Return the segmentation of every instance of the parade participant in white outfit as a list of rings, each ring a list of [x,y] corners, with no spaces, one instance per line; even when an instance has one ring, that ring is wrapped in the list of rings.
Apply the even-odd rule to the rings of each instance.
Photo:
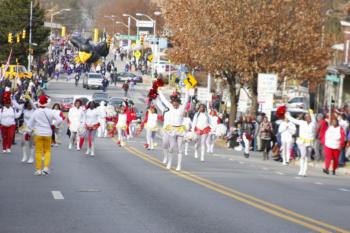
[[[154,141],[155,135],[158,129],[157,127],[158,119],[158,115],[154,106],[152,104],[146,114],[145,118],[142,124],[141,123],[141,128],[145,127],[146,131],[146,140],[147,142],[145,146],[147,150],[153,150],[154,148]]]
[[[171,168],[173,155],[176,145],[178,150],[178,162],[176,170],[180,171],[182,167],[182,152],[183,140],[186,130],[184,124],[183,126],[183,121],[185,110],[189,97],[188,91],[186,91],[185,100],[182,105],[179,97],[173,97],[171,104],[166,98],[160,89],[158,89],[158,92],[160,99],[165,106],[169,108],[169,124],[165,130],[169,133],[170,146],[169,151],[170,153],[168,158],[167,167],[165,168],[169,169]]]
[[[157,98],[156,101],[157,107],[162,111],[163,115],[163,119],[162,136],[162,140],[163,158],[163,164],[167,164],[168,159],[169,155],[170,141],[170,137],[166,129],[169,127],[170,123],[170,118],[169,109],[162,104],[159,98]]]
[[[184,125],[186,129],[185,142],[185,150],[184,152],[185,156],[188,156],[188,150],[190,141],[194,138],[192,136],[193,134],[191,130],[192,128],[192,122],[189,116],[188,117],[188,112],[186,112],[185,115],[183,122]]]
[[[298,120],[294,118],[288,113],[287,112],[286,117],[293,123],[299,126],[299,136],[297,140],[297,144],[300,151],[301,157],[299,163],[300,161],[300,170],[298,174],[300,176],[306,176],[308,165],[308,159],[310,159],[312,151],[312,146],[314,142],[315,138],[316,124],[316,120],[312,110],[309,110],[309,114],[306,114],[304,118],[306,120]]]
[[[98,109],[100,116],[99,114],[99,119],[100,127],[98,129],[97,136],[100,137],[107,137],[106,122],[106,116],[107,112],[106,107],[106,103],[103,101],[101,101],[100,106],[96,109]]]
[[[68,113],[68,124],[70,132],[70,138],[69,149],[73,149],[72,148],[75,142],[76,144],[77,151],[81,149],[79,145],[79,138],[78,131],[82,123],[83,119],[84,111],[82,106],[82,101],[79,99],[78,98],[75,102],[73,107],[71,108],[70,109]]]
[[[87,106],[87,109],[84,116],[84,123],[86,130],[86,136],[85,136],[88,142],[88,148],[85,154],[87,155],[94,156],[95,154],[95,146],[94,139],[95,141],[96,132],[100,125],[99,121],[99,112],[94,101],[90,101]]]
[[[123,146],[125,145],[125,141],[127,126],[127,115],[125,111],[126,110],[126,106],[121,106],[121,109],[120,107],[119,112],[116,118],[116,127],[118,136],[118,140],[117,143],[119,146]]]
[[[214,146],[216,138],[216,131],[217,127],[220,123],[220,120],[218,116],[216,111],[213,108],[210,112],[209,117],[210,127],[210,131],[208,135],[207,144],[207,153],[214,153]]]
[[[24,120],[23,124],[20,129],[21,132],[23,132],[23,135],[21,143],[22,149],[22,158],[21,162],[30,164],[34,162],[34,141],[33,137],[30,137],[29,134],[25,134],[25,132],[27,132],[28,123],[35,110],[34,106],[31,101],[26,101],[24,105],[23,112],[23,120]],[[29,157],[28,154],[28,150],[29,152]]]
[[[39,108],[35,110],[30,119],[28,123],[28,128],[26,134],[35,134],[35,138],[36,156],[35,155],[36,163],[36,171],[34,175],[50,174],[50,170],[49,168],[51,160],[51,144],[52,130],[51,126],[54,119],[58,125],[63,119],[57,113],[50,109],[46,108],[49,101],[48,97],[43,95],[39,97],[38,104]],[[42,157],[44,153],[44,169],[42,169]]]
[[[288,165],[289,163],[290,158],[290,154],[293,142],[293,136],[296,132],[296,126],[286,118],[281,122],[279,126],[278,132],[279,132],[281,136],[282,152],[283,165]]]
[[[195,152],[194,156],[197,160],[198,156],[198,147],[200,143],[201,149],[201,155],[200,160],[203,161],[205,160],[205,148],[208,137],[208,135],[211,129],[210,126],[210,120],[208,115],[206,111],[206,107],[204,104],[200,104],[198,111],[195,115],[193,121],[192,128],[192,132],[195,132],[197,136],[196,138],[195,147]]]

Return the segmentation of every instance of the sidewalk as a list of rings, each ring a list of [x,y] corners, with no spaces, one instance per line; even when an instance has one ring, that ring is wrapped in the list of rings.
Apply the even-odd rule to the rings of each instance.
[[[308,163],[309,167],[319,171],[322,172],[323,167],[324,169],[324,163],[322,162],[318,162],[312,161]],[[338,168],[336,172],[339,174],[346,176],[350,176],[350,167],[349,162],[346,167]],[[216,146],[220,148],[221,149],[226,149],[230,154],[232,151],[233,150],[229,150],[226,146],[226,144],[225,140],[221,139],[217,139],[216,144]],[[250,155],[249,159],[253,159],[257,160],[257,159],[261,160],[262,156],[262,154],[263,153],[259,152],[250,151]],[[298,167],[299,165],[299,161],[296,161],[294,160],[288,165]],[[270,161],[265,161],[263,162],[275,163],[279,163],[273,160],[268,160]],[[236,151],[238,152],[236,153],[242,153],[242,157],[243,156],[243,152]]]

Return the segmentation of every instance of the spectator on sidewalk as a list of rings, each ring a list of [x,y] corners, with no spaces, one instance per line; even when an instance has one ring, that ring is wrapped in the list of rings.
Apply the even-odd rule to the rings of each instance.
[[[346,116],[344,113],[340,113],[337,118],[339,123],[339,126],[344,130],[345,136],[348,131],[349,126],[349,122],[347,121]],[[339,157],[339,167],[344,167],[346,163],[345,150],[344,146],[341,150]]]
[[[129,86],[128,81],[125,81],[122,87],[122,88],[124,91],[124,97],[127,97],[128,95]]]
[[[340,126],[338,121],[337,119],[333,119],[331,125],[327,130],[325,135],[324,142],[325,148],[324,146],[325,152],[325,167],[323,170],[324,173],[329,174],[329,169],[331,160],[333,160],[333,167],[332,174],[335,175],[338,164],[339,156],[344,146],[345,142],[345,133],[344,129]]]
[[[262,142],[263,160],[268,160],[269,158],[269,152],[271,148],[271,143],[273,128],[271,122],[269,122],[267,117],[265,115],[260,125],[260,137]]]

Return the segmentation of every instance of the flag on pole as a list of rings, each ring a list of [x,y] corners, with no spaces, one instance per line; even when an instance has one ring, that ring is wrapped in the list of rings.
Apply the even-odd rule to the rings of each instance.
[[[3,71],[2,69],[1,81],[3,81],[3,80],[5,76],[5,74],[10,64],[10,62],[12,54],[12,48],[11,48],[9,56],[7,60],[6,66],[5,64]]]

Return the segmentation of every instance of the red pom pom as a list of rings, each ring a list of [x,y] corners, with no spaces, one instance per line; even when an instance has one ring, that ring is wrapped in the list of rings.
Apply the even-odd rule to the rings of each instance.
[[[149,92],[148,96],[150,100],[156,99],[158,95],[157,90],[153,88],[149,91]]]
[[[276,117],[280,119],[283,119],[287,110],[286,106],[284,105],[280,106],[279,106],[276,111]]]
[[[158,78],[157,80],[153,82],[152,89],[155,89],[156,90],[160,87],[164,86],[164,81],[163,80]]]

